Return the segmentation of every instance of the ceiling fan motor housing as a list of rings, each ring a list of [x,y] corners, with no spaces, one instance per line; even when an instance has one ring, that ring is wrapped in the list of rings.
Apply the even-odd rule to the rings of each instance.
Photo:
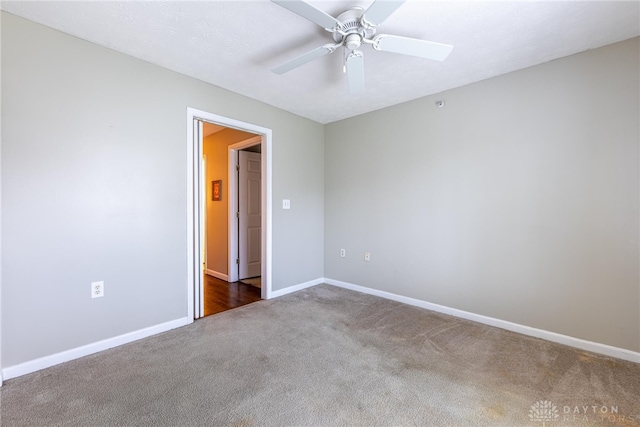
[[[363,8],[355,7],[342,13],[336,18],[340,23],[339,28],[340,32],[334,32],[333,37],[337,44],[344,41],[344,44],[347,49],[354,50],[360,47],[363,38],[371,38],[375,33],[375,28],[369,27],[365,27],[362,23],[361,18],[364,12]]]

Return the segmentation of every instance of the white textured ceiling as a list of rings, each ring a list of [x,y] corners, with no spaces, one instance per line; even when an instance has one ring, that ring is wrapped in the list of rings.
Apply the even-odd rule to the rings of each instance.
[[[640,35],[640,2],[636,1],[408,1],[378,28],[378,34],[394,34],[455,45],[447,61],[441,62],[376,51],[364,45],[366,93],[355,95],[348,94],[346,77],[342,72],[342,55],[340,50],[283,75],[275,75],[270,69],[298,55],[330,41],[330,34],[316,25],[269,1],[260,1],[138,2],[107,1],[103,2],[83,1],[66,2],[50,1],[1,1],[3,10],[87,40],[261,101],[322,123],[328,123],[481,80]],[[359,1],[308,1],[333,16],[353,6],[369,7],[371,0]]]

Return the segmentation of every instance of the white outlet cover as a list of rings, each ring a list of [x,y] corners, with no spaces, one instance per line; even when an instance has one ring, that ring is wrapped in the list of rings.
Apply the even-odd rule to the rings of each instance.
[[[282,208],[285,209],[290,209],[291,205],[291,203],[289,199],[283,199],[282,204]]]
[[[96,298],[105,296],[104,295],[104,284],[103,280],[98,282],[92,282],[91,285],[91,298]]]

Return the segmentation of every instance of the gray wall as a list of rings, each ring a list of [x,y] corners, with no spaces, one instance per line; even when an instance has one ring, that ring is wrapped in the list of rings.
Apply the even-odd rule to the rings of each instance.
[[[324,276],[636,351],[640,351],[639,232],[639,41],[631,40],[333,124],[323,126],[247,98],[97,46],[2,12],[2,112],[1,203],[2,367],[6,367],[186,316],[186,110],[188,106],[273,129],[273,290],[277,290]],[[105,298],[89,299],[89,282],[105,280]],[[280,210],[282,198],[292,199],[292,210]],[[361,260],[365,249],[373,254],[369,264]],[[435,99],[445,99],[446,108],[435,109]],[[339,248],[347,248],[347,258],[339,259]]]
[[[323,276],[323,201],[324,195],[323,126],[258,102],[61,33],[2,12],[2,330],[2,362],[5,367],[187,316],[186,110],[188,106],[273,129],[273,290],[280,289]],[[105,280],[105,298],[90,300],[90,282]],[[292,199],[292,210],[282,212],[278,200],[284,197]]]
[[[325,126],[325,277],[344,281],[634,351],[640,351],[639,206],[639,58],[640,44],[637,38]],[[371,251],[371,263],[363,262],[363,251]],[[439,98],[447,102],[440,110],[434,104]],[[339,258],[339,248],[347,249],[347,258]]]

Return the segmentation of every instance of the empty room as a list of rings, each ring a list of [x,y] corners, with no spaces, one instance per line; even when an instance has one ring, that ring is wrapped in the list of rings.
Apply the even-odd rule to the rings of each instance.
[[[313,426],[640,426],[640,1],[443,1],[339,0],[31,2],[1,1],[0,282],[0,424],[4,426],[262,425]]]

